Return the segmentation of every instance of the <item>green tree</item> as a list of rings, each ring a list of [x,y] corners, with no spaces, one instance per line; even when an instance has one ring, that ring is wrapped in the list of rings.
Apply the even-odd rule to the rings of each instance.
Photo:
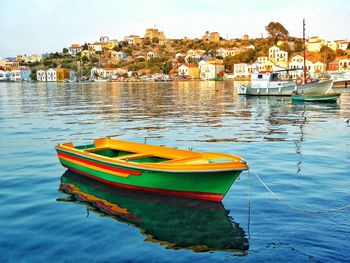
[[[277,43],[278,40],[285,40],[288,38],[289,34],[288,30],[280,23],[278,22],[270,22],[265,28],[269,35],[272,40],[273,38],[274,43]]]
[[[82,62],[85,63],[89,62],[89,58],[87,56],[83,56],[82,58]]]
[[[31,79],[35,81],[37,81],[37,77],[36,70],[32,70],[30,76]]]
[[[43,62],[44,66],[46,67],[50,67],[52,65],[52,61],[50,60],[46,60],[46,58]]]
[[[62,52],[64,53],[62,54],[67,54],[68,53],[68,49],[67,48],[63,48]]]
[[[82,50],[88,50],[88,43],[87,45],[86,41],[82,47]]]

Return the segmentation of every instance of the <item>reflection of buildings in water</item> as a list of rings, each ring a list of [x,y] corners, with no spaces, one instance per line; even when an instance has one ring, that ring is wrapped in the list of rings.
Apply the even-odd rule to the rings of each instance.
[[[349,119],[350,117],[350,88],[346,88],[348,89],[341,89],[341,93],[342,92],[339,100],[338,101],[338,102],[340,106],[340,116],[345,119]]]
[[[145,241],[152,242],[156,242],[166,246],[169,249],[189,249],[196,252],[213,251],[232,251],[244,254],[249,246],[248,241],[242,228],[236,223],[231,221],[226,211],[221,203],[208,202],[192,199],[166,197],[114,188],[71,172],[67,171],[62,175],[61,179],[60,190],[70,196],[57,201],[76,202],[80,204],[87,205],[89,211],[93,211],[106,217],[110,217],[120,222],[130,224],[139,229],[142,234],[146,236]]]

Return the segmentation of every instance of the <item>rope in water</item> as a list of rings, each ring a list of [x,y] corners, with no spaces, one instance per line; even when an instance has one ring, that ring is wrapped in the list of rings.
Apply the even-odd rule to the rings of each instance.
[[[257,178],[260,182],[270,193],[272,195],[279,201],[285,205],[286,206],[295,210],[303,213],[316,214],[320,214],[333,213],[341,211],[350,208],[350,204],[342,207],[326,210],[322,210],[318,211],[308,210],[302,209],[293,205],[287,203],[274,193],[253,170],[249,169],[248,172],[249,174],[251,170],[252,172]]]

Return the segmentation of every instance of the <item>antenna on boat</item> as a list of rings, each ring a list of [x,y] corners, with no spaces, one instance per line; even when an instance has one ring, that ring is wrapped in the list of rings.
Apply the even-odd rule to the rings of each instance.
[[[306,47],[305,32],[305,18],[303,18],[303,41],[304,57],[304,84],[306,84]]]

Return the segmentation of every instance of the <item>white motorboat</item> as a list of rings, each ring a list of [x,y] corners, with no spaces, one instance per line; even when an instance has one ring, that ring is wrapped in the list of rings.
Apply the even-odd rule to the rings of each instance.
[[[293,92],[297,92],[301,94],[325,94],[329,93],[332,89],[333,83],[333,79],[327,80],[315,80],[309,79],[303,84],[301,79],[297,78],[296,80],[290,79],[288,73],[291,70],[282,70],[280,71],[271,72],[263,73],[253,73],[251,76],[251,86],[242,85],[236,86],[237,91],[239,95],[245,95],[268,96],[291,96]]]

